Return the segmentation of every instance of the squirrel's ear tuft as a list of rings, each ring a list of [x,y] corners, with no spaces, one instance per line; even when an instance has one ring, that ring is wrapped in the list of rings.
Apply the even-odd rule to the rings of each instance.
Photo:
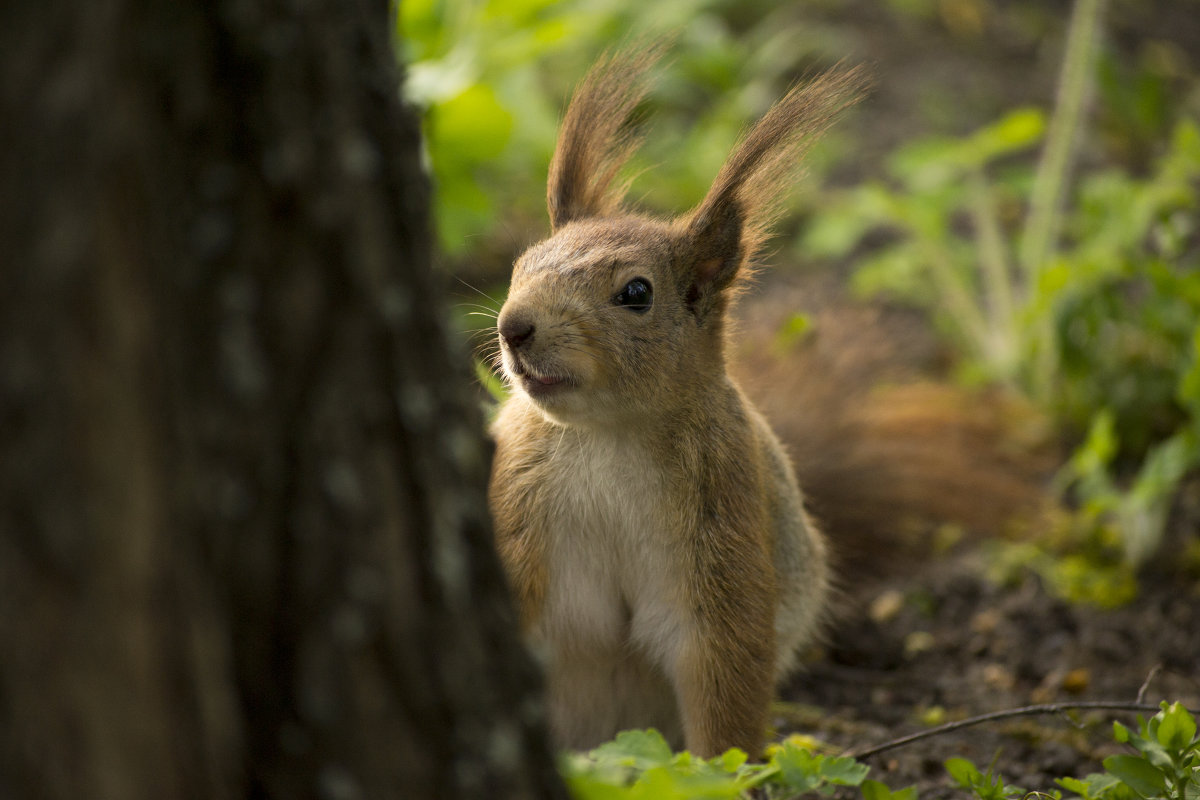
[[[796,86],[742,137],[718,174],[702,203],[682,221],[691,250],[689,261],[694,266],[687,297],[697,314],[712,304],[704,300],[706,294],[716,293],[730,286],[763,245],[785,197],[786,188],[795,180],[802,156],[843,110],[859,100],[866,82],[862,68],[845,69],[837,67],[802,85]]]
[[[627,186],[613,186],[617,173],[636,149],[639,140],[629,132],[627,124],[632,113],[647,91],[646,81],[648,72],[662,55],[667,42],[661,40],[653,43],[640,42],[604,56],[593,66],[575,92],[564,118],[549,171],[547,202],[552,228],[556,229],[575,219],[613,214],[619,209]]]

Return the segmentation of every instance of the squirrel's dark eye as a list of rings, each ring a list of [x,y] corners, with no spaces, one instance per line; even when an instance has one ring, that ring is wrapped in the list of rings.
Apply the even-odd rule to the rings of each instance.
[[[645,278],[634,278],[612,299],[615,305],[624,307],[637,312],[645,312],[651,307],[653,295],[650,283]]]

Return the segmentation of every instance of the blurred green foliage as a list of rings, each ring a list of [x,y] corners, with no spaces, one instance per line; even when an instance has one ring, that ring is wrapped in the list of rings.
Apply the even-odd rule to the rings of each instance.
[[[1136,598],[1139,588],[1137,578],[1132,565],[1121,556],[1120,541],[1115,528],[1110,526],[1101,528],[1084,537],[1079,537],[1073,525],[1063,530],[1041,535],[1038,541],[996,542],[988,547],[987,574],[990,579],[1001,585],[1019,586],[1031,572],[1037,575],[1046,589],[1057,597],[1071,603],[1109,609],[1124,605]]]
[[[631,0],[408,0],[401,5],[398,38],[408,73],[405,96],[422,109],[435,187],[435,212],[442,250],[454,260],[464,257],[486,240],[510,235],[505,226],[544,228],[544,181],[561,111],[574,85],[600,53],[623,42],[666,36],[674,40],[670,66],[661,71],[642,115],[654,131],[629,168],[632,174],[644,174],[633,190],[640,205],[677,212],[698,202],[744,125],[762,114],[797,78],[817,64],[837,61],[837,39],[788,21],[789,11],[765,0],[677,0],[650,3]]]
[[[1174,492],[1185,474],[1200,463],[1200,226],[1200,125],[1187,114],[1168,120],[1161,91],[1127,91],[1108,61],[1085,59],[1075,68],[1100,71],[1106,120],[1131,120],[1130,140],[1141,142],[1157,130],[1156,153],[1140,174],[1127,166],[1088,166],[1072,183],[1067,157],[1054,161],[1055,145],[1086,148],[1093,144],[1081,119],[1063,128],[1063,107],[1071,102],[1070,92],[1060,90],[1057,142],[1045,115],[1037,109],[1020,109],[964,138],[928,138],[904,145],[888,160],[884,178],[833,194],[816,215],[800,245],[801,255],[853,260],[853,285],[863,294],[888,296],[925,307],[960,351],[965,380],[1007,383],[1036,400],[1069,430],[1089,432],[1060,475],[1060,488],[1074,488],[1085,522],[1095,531],[1115,523],[1127,562],[1138,565],[1159,548]],[[1039,191],[1049,186],[1051,201],[1039,207]],[[1026,157],[1042,147],[1040,163]],[[1108,109],[1115,102],[1133,106]]]
[[[1116,516],[1129,558],[1137,563],[1155,552],[1173,493],[1183,475],[1200,463],[1200,253],[1196,238],[1200,199],[1200,129],[1192,119],[1178,122],[1156,166],[1143,178],[1113,167],[1085,173],[1063,218],[1063,240],[1034,274],[1018,275],[1011,263],[1032,178],[1029,166],[1003,164],[1002,157],[1031,145],[1042,130],[1040,114],[1024,110],[959,142],[922,142],[903,148],[888,165],[892,183],[873,182],[838,195],[817,217],[802,244],[810,254],[847,257],[857,250],[854,284],[863,293],[888,295],[926,306],[964,353],[963,372],[968,379],[1007,381],[1031,394],[1071,429],[1090,431],[1063,473],[1064,483],[1076,485],[1084,512],[1096,520]],[[1033,376],[1039,354],[1050,349],[1055,368],[1044,386]],[[1140,461],[1128,489],[1119,488],[1117,467]],[[859,248],[868,233],[890,230],[888,242],[877,247]],[[994,177],[983,172],[995,165]]]

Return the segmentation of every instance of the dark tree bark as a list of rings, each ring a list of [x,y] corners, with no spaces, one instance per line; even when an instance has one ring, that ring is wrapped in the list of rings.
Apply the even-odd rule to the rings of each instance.
[[[387,5],[383,0],[99,0],[63,8],[34,0],[9,0],[0,13],[0,242],[4,282],[0,295],[0,797],[21,799],[542,797],[561,795],[542,732],[535,671],[521,649],[491,545],[484,495],[486,452],[463,358],[446,335],[441,291],[431,271],[426,189],[414,116],[398,104]]]

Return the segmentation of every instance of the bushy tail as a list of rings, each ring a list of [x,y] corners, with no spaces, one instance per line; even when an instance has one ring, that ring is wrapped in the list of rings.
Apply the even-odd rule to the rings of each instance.
[[[792,291],[773,285],[769,296],[748,299],[731,367],[787,446],[811,511],[827,533],[843,583],[887,576],[930,551],[932,529],[949,523],[972,533],[999,534],[1048,511],[1045,481],[1058,459],[1047,425],[1028,405],[999,390],[967,390],[935,376],[945,372],[945,356],[923,324],[903,313],[836,300],[811,313],[810,332],[799,341],[781,342],[779,332],[788,315],[813,298],[811,287]]]

